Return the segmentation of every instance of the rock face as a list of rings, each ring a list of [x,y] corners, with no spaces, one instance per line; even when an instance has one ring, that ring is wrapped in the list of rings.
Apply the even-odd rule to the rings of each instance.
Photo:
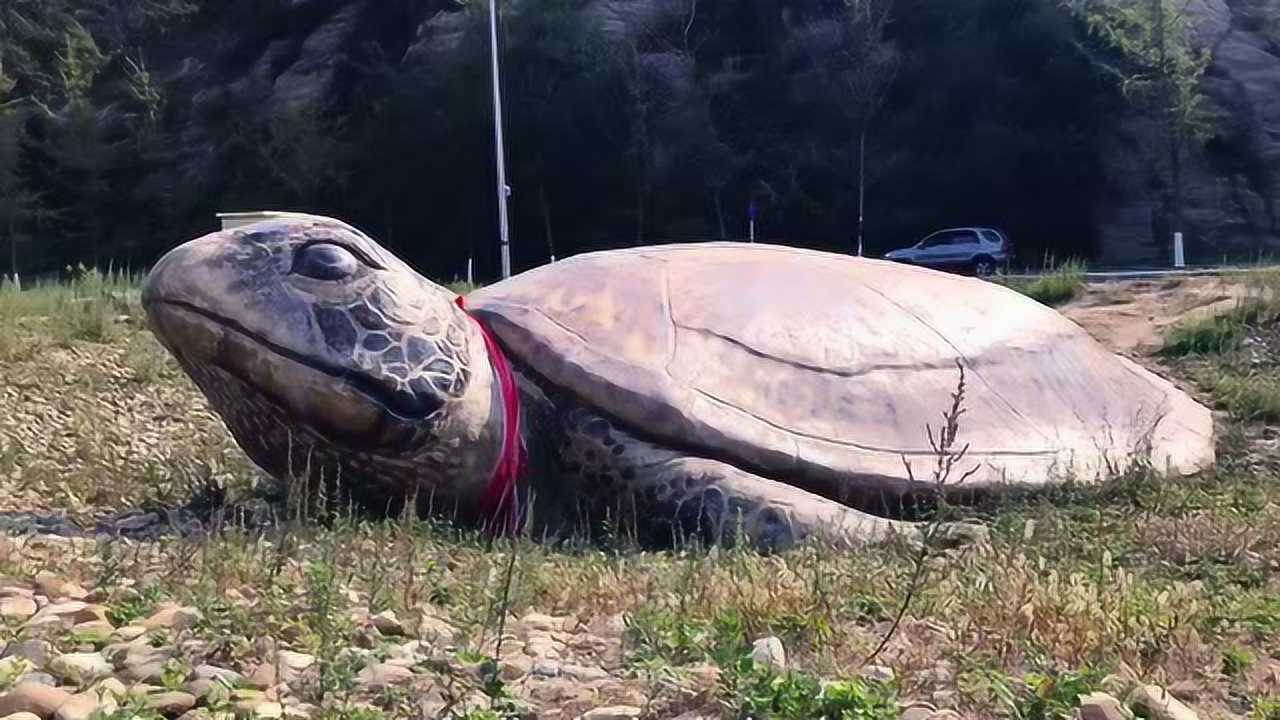
[[[219,136],[216,118],[237,107],[268,108],[283,115],[300,108],[340,108],[374,45],[379,59],[438,68],[467,48],[461,4],[446,0],[388,4],[364,0],[308,0],[288,3],[263,3],[247,19],[240,10],[212,11],[197,34],[170,49],[168,77],[192,91],[182,143],[194,149],[193,160]],[[1191,0],[1201,40],[1215,55],[1204,81],[1208,108],[1217,116],[1203,149],[1191,150],[1183,160],[1183,196],[1187,260],[1192,263],[1280,248],[1276,175],[1280,170],[1280,8],[1276,0]],[[1167,264],[1172,260],[1168,229],[1160,209],[1169,158],[1157,124],[1119,109],[1099,148],[1107,184],[1095,217],[1101,236],[1102,263]],[[662,86],[667,105],[654,123],[655,173],[685,154],[677,139],[701,133],[706,100],[698,95],[693,65],[677,53],[645,51],[640,58],[643,71]],[[612,0],[582,2],[577,12],[600,21],[604,33],[618,42],[638,37],[667,6],[660,0],[622,3]],[[811,4],[806,0],[757,4],[761,25],[785,33]],[[756,61],[749,56],[728,55],[715,61],[724,82],[732,84],[737,69]],[[729,26],[727,34],[752,31]]]
[[[1183,197],[1187,262],[1218,262],[1223,255],[1237,256],[1271,252],[1280,247],[1280,219],[1277,215],[1277,175],[1280,171],[1280,3],[1273,0],[1192,0],[1188,8],[1196,17],[1198,41],[1214,55],[1203,81],[1207,109],[1214,116],[1206,143],[1183,158]],[[1131,117],[1122,121],[1111,139],[1113,152],[1107,153],[1108,201],[1099,210],[1105,259],[1120,263],[1170,263],[1171,243],[1153,236],[1162,226],[1160,209],[1162,188],[1168,177],[1169,157],[1158,125],[1148,120]]]

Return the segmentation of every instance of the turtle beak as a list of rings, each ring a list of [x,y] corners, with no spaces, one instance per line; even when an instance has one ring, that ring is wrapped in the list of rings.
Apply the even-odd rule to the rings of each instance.
[[[157,338],[191,374],[191,366],[220,368],[323,433],[353,438],[374,436],[383,427],[385,410],[351,382],[343,380],[344,370],[330,362],[316,330],[310,308],[279,281],[288,271],[288,253],[268,243],[247,241],[227,233],[216,233],[188,242],[166,253],[147,275],[142,291],[142,302],[150,327]]]

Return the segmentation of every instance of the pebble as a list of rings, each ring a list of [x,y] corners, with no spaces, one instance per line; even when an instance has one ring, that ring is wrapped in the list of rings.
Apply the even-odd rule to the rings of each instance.
[[[583,682],[590,682],[602,680],[608,677],[608,673],[602,669],[597,667],[584,666],[571,664],[565,664],[559,667],[561,674],[569,678]]]
[[[1141,685],[1134,689],[1127,698],[1130,706],[1145,712],[1146,716],[1155,720],[1198,720],[1198,715],[1170,693],[1157,685]]]
[[[785,649],[780,639],[774,636],[770,636],[754,641],[751,653],[751,658],[756,663],[779,671],[786,670],[786,656]]]
[[[100,698],[111,698],[119,702],[127,699],[130,695],[130,690],[117,678],[112,677],[101,680],[89,689]]]
[[[285,650],[280,650],[277,655],[276,671],[277,675],[277,682],[283,682],[287,684],[294,684],[306,670],[315,665],[316,661],[315,657],[309,654]]]
[[[528,613],[521,619],[521,623],[529,630],[547,632],[560,630],[560,623],[554,618],[548,615],[540,613]]]
[[[60,577],[48,571],[42,571],[35,576],[34,583],[40,593],[55,601],[64,599],[76,601],[85,599],[89,594],[84,588],[73,582]]]
[[[39,639],[30,639],[28,640],[11,642],[5,648],[0,657],[11,658],[22,658],[28,660],[36,667],[44,667],[53,653],[53,649],[49,642]]]
[[[408,683],[414,678],[414,672],[406,667],[384,663],[368,665],[360,671],[357,676],[358,682],[372,689],[380,689]]]
[[[28,712],[20,712],[2,717],[0,720],[42,720],[38,715]]]
[[[109,621],[101,620],[95,620],[74,625],[71,631],[78,641],[96,644],[102,644],[110,640],[115,630]]]
[[[871,665],[863,668],[860,674],[865,679],[881,683],[892,683],[896,677],[894,670],[885,666],[875,665]]]
[[[219,681],[228,686],[233,687],[237,686],[245,681],[244,676],[237,672],[211,665],[199,665],[193,669],[193,677],[198,680],[202,679]]]
[[[582,720],[634,720],[638,718],[642,715],[642,709],[638,707],[626,705],[618,705],[598,708],[591,710],[580,716]]]
[[[77,600],[62,602],[52,603],[42,608],[26,622],[26,627],[32,627],[52,624],[68,627],[81,623],[102,620],[106,620],[106,613],[104,608]]]
[[[562,670],[561,664],[555,661],[543,658],[534,660],[530,669],[530,674],[537,676],[550,678],[557,677],[561,674]]]
[[[0,677],[7,678],[16,677],[34,669],[34,664],[25,658],[17,657],[6,657],[0,660]]]
[[[404,626],[392,610],[387,610],[370,617],[369,619],[372,625],[381,633],[388,636],[402,636],[406,634]]]
[[[419,619],[418,630],[418,635],[428,642],[444,645],[448,645],[453,642],[455,635],[453,627],[447,622],[437,617],[429,615],[424,615]]]
[[[132,645],[125,655],[121,664],[121,674],[128,679],[138,682],[157,682],[163,680],[166,663],[173,658],[173,651],[169,648],[155,648],[144,645]]]
[[[283,706],[276,702],[267,700],[263,697],[237,699],[233,706],[237,717],[246,717],[263,720],[283,717]]]
[[[148,630],[166,629],[175,630],[186,630],[204,618],[198,609],[169,603],[163,605],[150,616],[140,623],[142,627]]]
[[[197,701],[197,697],[185,692],[168,691],[146,695],[146,702],[149,708],[169,717],[180,715],[193,708]]]
[[[28,682],[52,687],[56,687],[58,684],[57,680],[50,674],[43,672],[30,672],[18,677],[15,684]]]
[[[914,704],[903,709],[898,720],[929,720],[937,709],[930,704]]]
[[[54,687],[34,683],[24,682],[17,685],[9,691],[0,695],[0,717],[21,712],[32,713],[42,718],[48,718],[72,696],[67,691]]]
[[[0,597],[0,619],[7,621],[24,621],[35,615],[38,609],[33,598],[17,595],[12,596]]]
[[[85,692],[70,696],[63,704],[58,707],[53,716],[55,720],[88,720],[97,713],[110,714],[119,706],[112,696],[101,697],[92,692]]]
[[[118,643],[127,643],[147,634],[148,629],[138,625],[129,625],[117,629],[112,633],[111,640]]]
[[[98,652],[90,653],[69,653],[54,658],[49,665],[49,670],[55,675],[72,684],[81,685],[86,685],[102,678],[109,677],[114,671],[113,666]]]
[[[502,679],[508,682],[513,682],[522,678],[527,675],[531,671],[533,663],[531,659],[526,656],[514,656],[510,658],[502,661],[499,670]]]
[[[265,689],[274,686],[277,682],[278,672],[274,665],[267,663],[262,663],[250,671],[246,678],[247,684],[254,688],[261,689]]]
[[[298,652],[286,650],[280,650],[277,655],[279,666],[299,671],[304,670],[315,664],[316,660],[314,655]]]
[[[1100,692],[1079,696],[1079,720],[1127,720],[1128,715],[1119,700],[1109,694]]]

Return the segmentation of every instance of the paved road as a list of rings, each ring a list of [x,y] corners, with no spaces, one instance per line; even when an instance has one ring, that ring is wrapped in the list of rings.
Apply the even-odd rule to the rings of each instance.
[[[1102,282],[1139,279],[1200,276],[1259,271],[1267,268],[1252,265],[1248,266],[1212,266],[1188,267],[1180,269],[1170,268],[1100,268],[1087,271],[1084,278],[1089,282]],[[1034,279],[1051,273],[1016,273],[1007,275],[1004,277],[1019,279]]]

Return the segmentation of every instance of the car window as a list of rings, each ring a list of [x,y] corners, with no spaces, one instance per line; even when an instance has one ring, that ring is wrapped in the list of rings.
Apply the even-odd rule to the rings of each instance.
[[[969,244],[973,244],[977,242],[977,236],[973,231],[963,230],[952,234],[951,244],[960,245]]]
[[[987,243],[1000,244],[1002,241],[998,233],[992,230],[987,230],[985,229],[980,231],[983,238]]]
[[[937,246],[951,244],[954,237],[954,233],[948,232],[939,232],[926,238],[922,243],[922,247],[935,247]]]

